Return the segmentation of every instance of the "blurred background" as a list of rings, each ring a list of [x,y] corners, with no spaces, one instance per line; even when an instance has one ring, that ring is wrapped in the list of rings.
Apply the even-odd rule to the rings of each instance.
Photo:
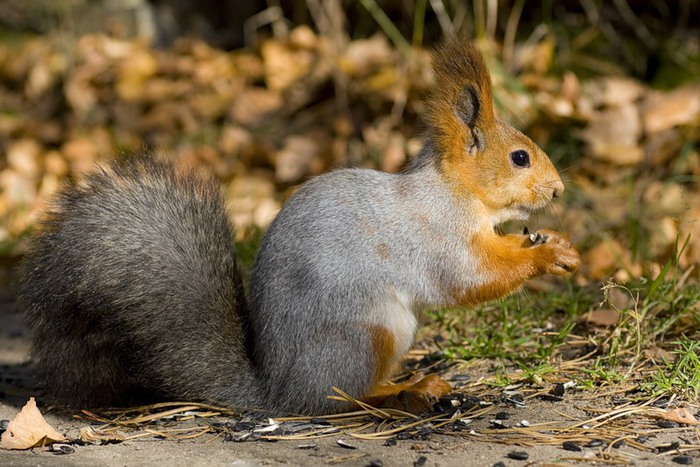
[[[524,131],[546,150],[561,171],[568,193],[553,209],[530,221],[529,228],[549,227],[569,233],[584,255],[584,265],[574,280],[581,284],[654,277],[671,261],[685,278],[698,278],[700,242],[700,0],[565,0],[561,1],[459,0],[3,0],[0,4],[0,257],[20,257],[41,205],[69,177],[75,177],[100,161],[144,150],[161,152],[183,164],[208,166],[223,183],[239,240],[257,237],[295,187],[309,177],[338,167],[359,166],[397,172],[421,147],[423,100],[432,86],[429,49],[450,33],[475,39],[484,52],[493,77],[498,115]]]

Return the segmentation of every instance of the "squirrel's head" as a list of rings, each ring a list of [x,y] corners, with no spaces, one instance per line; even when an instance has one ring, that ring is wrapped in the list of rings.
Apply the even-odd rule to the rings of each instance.
[[[495,118],[490,75],[479,50],[471,42],[452,40],[442,45],[434,57],[435,89],[428,103],[428,124],[432,130],[438,158],[437,167],[457,196],[480,200],[487,210],[493,225],[512,219],[526,220],[532,211],[542,208],[563,193],[564,187],[558,173],[546,154],[526,136],[508,124]]]

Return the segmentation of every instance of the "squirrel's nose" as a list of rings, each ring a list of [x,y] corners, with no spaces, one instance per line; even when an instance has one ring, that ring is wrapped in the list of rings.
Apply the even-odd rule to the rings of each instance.
[[[564,191],[564,186],[560,179],[558,180],[555,185],[553,189],[553,196],[552,194],[553,199],[559,198],[563,193]]]

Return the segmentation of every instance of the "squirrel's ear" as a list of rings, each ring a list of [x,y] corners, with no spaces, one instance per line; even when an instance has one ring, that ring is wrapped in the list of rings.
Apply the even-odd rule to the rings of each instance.
[[[433,127],[438,145],[446,151],[456,147],[466,147],[469,154],[484,151],[486,145],[485,136],[495,122],[492,95],[491,78],[481,53],[477,47],[469,41],[451,38],[439,47],[434,55],[433,66],[436,80],[436,84],[428,103],[427,121]],[[459,144],[460,139],[465,145]]]
[[[471,131],[472,140],[468,143],[468,151],[471,156],[477,151],[483,151],[485,148],[485,143],[483,133],[478,124],[482,105],[480,100],[479,91],[477,87],[473,85],[467,85],[462,90],[457,100],[455,111],[457,115],[460,119]]]
[[[474,127],[480,110],[481,105],[478,91],[475,86],[469,85],[463,88],[457,101],[455,111],[464,124],[470,127]]]

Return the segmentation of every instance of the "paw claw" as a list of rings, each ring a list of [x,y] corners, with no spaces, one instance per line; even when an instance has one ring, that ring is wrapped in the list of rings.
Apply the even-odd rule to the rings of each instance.
[[[423,378],[395,394],[388,397],[383,401],[382,406],[401,410],[415,414],[420,414],[431,411],[432,407],[439,397],[452,393],[452,389],[451,385],[439,376],[434,373]],[[415,376],[409,380],[411,381],[415,380]]]
[[[560,234],[549,230],[543,230],[536,232],[546,239],[543,241],[542,272],[548,274],[564,275],[577,269],[580,264],[580,259],[579,255],[573,247],[572,243]]]

